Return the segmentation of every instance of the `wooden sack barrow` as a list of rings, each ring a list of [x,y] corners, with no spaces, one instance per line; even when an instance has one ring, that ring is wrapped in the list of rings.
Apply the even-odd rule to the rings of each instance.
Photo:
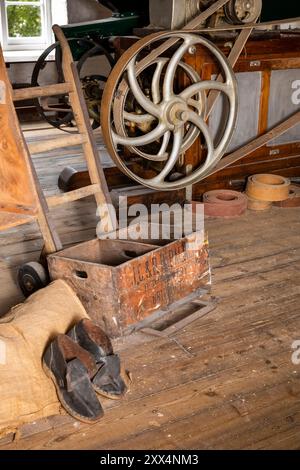
[[[59,26],[54,26],[53,30],[61,45],[63,58],[62,65],[65,82],[53,85],[13,90],[10,83],[2,51],[0,47],[0,162],[0,230],[6,230],[25,223],[38,222],[44,241],[44,256],[62,249],[62,244],[51,219],[50,208],[93,195],[98,205],[106,205],[110,203],[110,197],[105,178],[100,163],[79,79],[69,46]],[[45,96],[54,96],[63,93],[68,93],[78,131],[72,135],[54,140],[47,140],[27,145],[20,127],[14,105],[14,101]],[[30,155],[70,146],[82,144],[91,183],[89,186],[64,194],[46,198],[42,191]],[[28,295],[47,283],[47,275],[43,266],[38,263],[29,263],[21,268],[19,272],[19,283],[24,295]],[[108,232],[115,228],[108,214],[106,228]]]

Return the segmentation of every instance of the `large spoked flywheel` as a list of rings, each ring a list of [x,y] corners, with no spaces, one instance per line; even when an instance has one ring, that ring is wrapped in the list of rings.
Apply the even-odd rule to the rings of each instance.
[[[101,111],[101,121],[104,140],[111,156],[119,168],[128,176],[138,183],[151,188],[161,190],[181,189],[197,182],[204,178],[207,172],[216,165],[226,151],[236,125],[237,109],[237,87],[235,75],[226,58],[214,44],[199,35],[183,32],[155,33],[137,42],[123,54],[108,78],[103,95]],[[188,54],[195,54],[196,46],[201,46],[213,59],[216,64],[217,74],[223,76],[223,81],[200,79],[200,70],[196,70],[184,60]],[[210,92],[218,92],[224,104],[222,115],[221,135],[215,136],[207,122],[207,99]],[[185,153],[198,138],[200,138],[205,158],[195,167],[187,171],[184,163]]]

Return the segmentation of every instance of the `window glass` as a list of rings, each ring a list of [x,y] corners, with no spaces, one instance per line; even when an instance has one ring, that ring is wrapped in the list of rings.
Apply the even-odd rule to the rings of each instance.
[[[31,37],[38,37],[42,36],[42,25],[41,10],[40,6],[26,5],[11,5],[7,4],[7,15],[8,33],[8,37],[14,38]]]

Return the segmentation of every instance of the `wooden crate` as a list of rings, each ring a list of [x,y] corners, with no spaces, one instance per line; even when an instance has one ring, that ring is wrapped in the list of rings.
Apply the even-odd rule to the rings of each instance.
[[[48,257],[49,272],[52,280],[63,279],[67,281],[75,291],[83,303],[90,317],[99,323],[111,337],[123,336],[125,329],[166,308],[196,291],[210,286],[210,270],[207,244],[198,242],[191,245],[188,237],[171,242],[165,241],[160,242],[163,246],[138,242],[115,240],[93,240],[62,251]]]

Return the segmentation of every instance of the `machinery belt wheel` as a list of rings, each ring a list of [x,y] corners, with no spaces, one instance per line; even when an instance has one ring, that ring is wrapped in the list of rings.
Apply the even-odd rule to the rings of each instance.
[[[245,24],[254,23],[259,17],[261,13],[262,7],[262,0],[230,0],[224,7],[225,16],[227,20],[230,24]]]
[[[249,177],[247,187],[247,194],[250,198],[255,199],[259,201],[272,202],[278,202],[287,200],[289,198],[290,182],[287,178],[280,176],[269,174],[263,174],[259,175],[256,175]]]
[[[244,214],[246,211],[248,203],[247,197],[242,193],[236,191],[228,190],[216,190],[205,193],[203,197],[204,206],[204,210],[205,216],[209,217],[228,218],[238,217]]]
[[[199,35],[179,31],[152,34],[138,41],[122,55],[109,76],[103,94],[101,110],[101,123],[104,142],[112,159],[123,173],[139,184],[157,190],[178,190],[198,182],[220,161],[230,142],[236,126],[237,110],[237,82],[232,68],[225,56],[214,44]],[[195,52],[197,45],[204,47],[214,58],[225,81],[209,80],[201,80],[198,71],[184,63],[184,57]],[[207,124],[206,115],[207,94],[214,90],[226,98],[227,111],[222,114],[221,131],[217,139]],[[184,154],[201,135],[202,144],[206,151],[206,160],[191,170],[185,161]],[[183,90],[177,87],[178,70],[185,73],[190,83],[183,83]],[[138,130],[133,136],[129,124],[134,124]],[[130,159],[136,163],[134,172],[129,164]],[[143,79],[146,75],[150,83],[145,86]]]
[[[300,186],[295,185],[291,185],[290,188],[289,193],[289,197],[287,200],[278,202],[275,203],[275,206],[283,208],[287,208],[300,207]]]

